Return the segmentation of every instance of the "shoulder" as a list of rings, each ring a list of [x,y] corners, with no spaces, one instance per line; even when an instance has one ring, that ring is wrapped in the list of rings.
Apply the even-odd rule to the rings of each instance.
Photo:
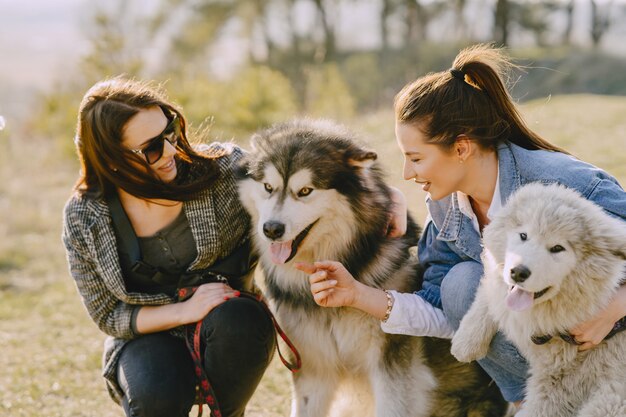
[[[98,214],[96,201],[88,197],[86,197],[75,191],[66,202],[63,211],[63,215],[64,225],[69,226],[87,225],[95,220]]]
[[[230,142],[213,142],[209,144],[204,143],[195,145],[194,148],[197,152],[210,157],[214,157],[219,162],[224,162],[229,163],[233,161],[237,161],[244,156],[245,152],[241,147],[234,143]]]
[[[576,190],[588,198],[600,181],[608,181],[618,185],[617,180],[605,171],[591,164],[578,159],[573,156],[559,152],[540,150],[527,150],[511,143],[509,147],[515,159],[521,183],[538,182],[551,183],[555,182]]]
[[[68,250],[72,249],[76,250],[86,247],[92,228],[97,221],[102,218],[105,214],[102,208],[103,203],[75,192],[66,202],[63,211],[62,238]]]

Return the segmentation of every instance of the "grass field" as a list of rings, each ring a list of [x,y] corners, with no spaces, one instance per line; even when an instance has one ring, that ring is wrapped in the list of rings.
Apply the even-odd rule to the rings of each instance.
[[[2,215],[0,228],[0,279],[0,416],[89,416],[110,417],[123,415],[121,409],[108,399],[100,374],[100,359],[103,336],[88,317],[80,302],[66,266],[64,252],[60,241],[62,208],[77,174],[77,164],[61,152],[59,145],[41,138],[20,137],[15,131],[9,138],[6,132],[0,132],[0,207]],[[523,110],[532,128],[579,157],[611,172],[626,185],[626,97],[562,96],[525,104]],[[384,112],[363,117],[350,124],[366,136],[373,148],[377,150],[388,172],[388,178],[408,195],[412,211],[420,222],[424,219],[423,194],[415,185],[401,180],[402,157],[394,145],[392,113]],[[274,417],[289,415],[290,391],[288,372],[275,359],[249,406],[247,415],[253,417]]]

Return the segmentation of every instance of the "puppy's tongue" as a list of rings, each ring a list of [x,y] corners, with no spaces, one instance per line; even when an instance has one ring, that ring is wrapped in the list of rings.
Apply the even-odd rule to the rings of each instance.
[[[271,260],[276,264],[284,264],[290,256],[292,249],[292,244],[293,240],[285,242],[275,242],[270,244],[270,248]]]
[[[516,285],[510,291],[506,298],[506,304],[508,308],[514,311],[523,311],[529,309],[533,304],[534,297],[534,293],[526,291],[522,289]]]

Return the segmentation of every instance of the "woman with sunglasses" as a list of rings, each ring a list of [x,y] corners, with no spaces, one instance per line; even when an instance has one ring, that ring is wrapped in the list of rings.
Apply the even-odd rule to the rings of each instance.
[[[183,336],[181,326],[201,321],[200,343],[202,371],[207,375],[223,416],[241,416],[271,359],[275,345],[274,329],[269,316],[257,301],[239,296],[239,290],[250,290],[252,271],[247,270],[238,282],[212,282],[201,285],[187,301],[175,302],[180,276],[202,270],[242,252],[246,253],[249,219],[239,202],[232,167],[242,155],[240,147],[217,144],[207,146],[201,153],[187,141],[185,119],[160,90],[148,84],[118,78],[98,83],[87,92],[80,105],[76,141],[81,170],[74,193],[65,206],[63,236],[70,270],[83,302],[95,323],[106,335],[103,374],[112,397],[123,406],[127,416],[187,416],[196,398],[197,379],[195,366]],[[142,260],[136,263],[123,248],[130,235],[139,245]],[[130,226],[125,231],[115,226],[114,207],[122,207],[119,213]]]

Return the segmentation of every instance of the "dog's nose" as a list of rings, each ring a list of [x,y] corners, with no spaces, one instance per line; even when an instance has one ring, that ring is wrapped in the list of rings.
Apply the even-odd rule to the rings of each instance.
[[[271,239],[275,239],[279,238],[284,235],[285,229],[285,225],[277,221],[269,221],[263,224],[263,231],[266,236]]]
[[[518,265],[510,270],[510,275],[512,280],[519,283],[524,282],[531,274],[531,272],[526,266],[522,265]]]

